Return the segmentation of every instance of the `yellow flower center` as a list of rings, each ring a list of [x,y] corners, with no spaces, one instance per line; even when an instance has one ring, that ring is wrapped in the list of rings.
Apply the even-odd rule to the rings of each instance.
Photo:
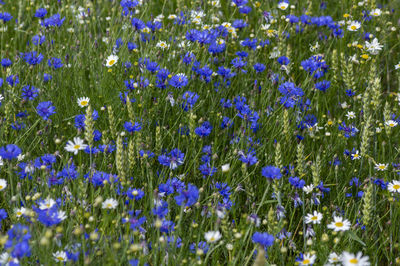
[[[336,222],[335,225],[337,227],[343,227],[343,223],[341,222]]]
[[[364,54],[360,56],[364,59],[368,59],[370,57],[366,54]]]
[[[353,156],[354,158],[358,158],[360,156],[358,154],[354,154]]]
[[[115,60],[110,60],[109,63],[109,65],[113,65],[115,62]]]
[[[400,185],[396,184],[397,185],[393,185],[393,189],[397,190],[400,189]]]
[[[84,106],[86,106],[88,103],[88,101],[84,100],[82,102],[81,100],[81,105]]]
[[[315,221],[316,220],[319,218],[317,216],[313,216],[312,218],[311,216],[311,220]]]
[[[378,168],[383,170],[384,168],[385,170],[385,165],[379,165]]]
[[[75,146],[74,144],[74,149],[76,149],[76,150],[80,148],[80,145],[76,144]]]
[[[22,214],[22,212],[18,211],[17,214],[17,216],[21,216]]]
[[[359,261],[355,258],[352,259],[348,261],[353,264],[357,264],[358,262]]]
[[[211,236],[210,241],[215,241],[215,239],[216,238],[212,237]]]
[[[64,258],[60,256],[59,255],[56,259],[60,261],[64,261]]]
[[[0,185],[0,190],[4,188],[2,187],[4,186]]]
[[[350,28],[353,30],[356,30],[358,28],[354,25],[353,24]]]
[[[108,208],[111,208],[112,206],[111,202],[110,204],[109,202],[107,205]]]
[[[309,264],[310,262],[310,260],[308,259],[304,259],[302,263],[303,264]]]

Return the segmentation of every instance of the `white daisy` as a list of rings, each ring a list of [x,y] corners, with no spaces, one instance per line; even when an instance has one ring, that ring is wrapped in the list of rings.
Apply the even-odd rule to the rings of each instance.
[[[13,258],[9,253],[5,252],[0,255],[0,265],[8,266],[11,265],[19,265],[19,260],[17,258]]]
[[[357,255],[344,251],[341,256],[341,261],[343,265],[344,266],[369,266],[370,264],[368,255],[363,257],[363,256],[361,252],[358,252]]]
[[[311,193],[312,192],[314,188],[313,184],[311,184],[303,187],[303,191],[307,194]]]
[[[222,172],[228,172],[230,169],[230,164],[225,164],[221,166]]]
[[[388,191],[391,192],[395,192],[400,193],[400,181],[394,180],[388,184]]]
[[[356,31],[361,27],[361,23],[357,21],[351,21],[347,28],[350,31]]]
[[[358,150],[357,150],[353,153],[351,153],[351,159],[353,160],[357,160],[361,158],[361,155],[360,155]]]
[[[118,56],[114,55],[110,55],[106,60],[106,67],[111,67],[115,64],[116,64],[119,58]]]
[[[346,231],[350,229],[351,224],[347,219],[343,219],[343,217],[338,216],[334,216],[334,220],[330,225],[329,223],[327,227],[330,229],[332,229],[336,232],[341,231]]]
[[[118,205],[118,201],[114,199],[110,198],[108,199],[106,199],[102,204],[102,208],[105,209],[115,209]]]
[[[396,70],[400,68],[400,61],[399,63],[395,65],[395,70]]]
[[[156,45],[156,47],[161,48],[163,50],[168,49],[170,45],[168,44],[164,41],[159,41]]]
[[[81,97],[77,99],[77,102],[79,106],[80,107],[82,108],[88,106],[90,99],[87,97]]]
[[[56,203],[56,201],[50,198],[48,198],[44,200],[39,203],[39,209],[44,210],[49,209],[55,205]]]
[[[72,141],[68,141],[67,145],[65,146],[65,150],[69,152],[73,152],[76,156],[79,150],[84,150],[87,146],[88,145],[84,144],[84,141],[78,137],[74,137],[73,142]]]
[[[379,44],[378,39],[376,38],[374,38],[372,42],[368,42],[368,41],[365,42],[365,46],[369,52],[373,55],[377,55],[380,50],[382,50],[383,45]]]
[[[307,214],[307,217],[306,215],[305,220],[306,224],[312,223],[315,224],[320,224],[321,221],[323,217],[322,213],[320,213],[316,211],[315,211],[311,214],[312,213]]]
[[[220,240],[222,236],[220,232],[218,231],[208,231],[210,232],[206,232],[204,236],[205,236],[206,241],[210,243],[214,243]]]
[[[385,125],[389,127],[394,127],[398,125],[398,122],[397,122],[393,120],[389,120],[385,122]]]
[[[312,255],[308,253],[307,253],[303,255],[303,261],[301,261],[300,260],[299,265],[312,265],[314,264],[316,259],[316,255]]]
[[[330,252],[328,259],[329,263],[336,263],[340,262],[341,257],[337,254],[338,253],[333,252],[331,254]]]
[[[67,260],[67,256],[66,252],[62,251],[58,251],[54,253],[53,252],[53,257],[56,262],[64,262],[64,264]]]
[[[382,13],[382,11],[378,8],[371,10],[370,14],[375,17],[380,16]]]
[[[4,190],[7,186],[7,181],[4,179],[0,179],[0,191]]]
[[[15,209],[15,213],[17,218],[21,217],[21,216],[26,214],[26,209],[23,207],[22,207],[18,209]]]
[[[283,2],[279,2],[277,6],[280,10],[286,10],[288,8],[289,4],[287,2],[281,1]]]
[[[345,115],[348,119],[352,119],[356,118],[355,113],[352,111],[348,111],[346,115]]]
[[[61,210],[58,210],[57,213],[57,218],[61,220],[62,221],[66,219],[67,217],[66,212]]]
[[[377,163],[376,165],[375,163],[375,169],[379,171],[383,171],[387,169],[388,165],[388,164]]]

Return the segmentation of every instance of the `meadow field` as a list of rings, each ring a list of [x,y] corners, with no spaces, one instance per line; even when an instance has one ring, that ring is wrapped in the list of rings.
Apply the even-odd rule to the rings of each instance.
[[[396,0],[335,0],[52,0],[0,0],[0,266],[23,265],[300,265],[400,265],[400,2]]]

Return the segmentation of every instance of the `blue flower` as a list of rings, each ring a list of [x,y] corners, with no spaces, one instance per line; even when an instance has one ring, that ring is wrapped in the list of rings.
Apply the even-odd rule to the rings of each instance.
[[[21,150],[17,145],[13,144],[9,144],[0,148],[0,157],[3,159],[11,160],[17,157],[21,154],[22,151]]]
[[[126,191],[126,196],[127,194],[128,198],[132,199],[139,200],[144,197],[145,193],[140,189],[133,188],[129,188],[127,192]]]
[[[31,65],[35,65],[40,64],[44,57],[42,54],[35,51],[31,51],[33,52],[21,53],[20,52],[20,56],[23,57],[24,61]]]
[[[53,27],[58,26],[56,27],[61,27],[65,19],[65,17],[61,19],[60,15],[58,14],[56,14],[48,18],[41,22],[41,24],[42,26],[47,28],[49,27]]]
[[[203,137],[208,136],[211,132],[213,127],[212,126],[208,121],[204,121],[201,126],[195,129],[195,134],[201,137]]]
[[[182,189],[179,191],[179,195],[178,195],[174,197],[177,204],[177,205],[182,206],[184,203],[186,207],[189,207],[196,203],[199,197],[199,191],[196,186],[193,185],[189,183],[187,187],[187,190]]]
[[[62,60],[60,58],[52,57],[52,58],[48,60],[48,65],[49,67],[53,67],[55,69],[61,68],[63,65]]]
[[[260,63],[255,63],[253,67],[256,72],[256,73],[260,73],[264,71],[266,68],[266,66],[264,64]]]
[[[47,10],[45,8],[41,8],[37,10],[36,11],[34,17],[39,18],[44,18],[47,14]]]
[[[141,124],[142,123],[135,122],[134,124],[131,122],[125,122],[124,125],[125,130],[129,132],[130,133],[137,132],[135,131],[140,131],[142,127]]]
[[[49,119],[50,116],[56,113],[55,111],[55,107],[53,106],[51,101],[45,101],[47,102],[43,102],[39,103],[36,109],[38,114],[42,117],[45,121]]]
[[[175,148],[176,149],[171,150],[171,152],[167,154],[160,155],[158,158],[158,159],[160,163],[161,164],[165,166],[169,166],[169,168],[173,170],[177,168],[179,166],[183,164],[184,160],[184,153],[182,153],[179,149]]]
[[[315,84],[315,88],[319,90],[324,92],[330,87],[331,83],[332,82],[324,80]]]
[[[274,236],[267,233],[257,232],[255,232],[252,237],[253,244],[254,243],[256,243],[260,245],[265,248],[266,248],[273,245],[274,243]]]
[[[182,108],[186,111],[193,108],[194,105],[197,101],[199,97],[200,96],[196,93],[190,91],[186,91],[183,95],[182,98],[184,102],[183,104],[182,102]]]
[[[273,166],[267,166],[262,168],[262,176],[266,177],[267,179],[271,181],[273,179],[280,179],[282,176],[280,168]]]
[[[185,87],[188,83],[188,79],[185,74],[181,73],[175,75],[170,79],[169,84],[170,85],[176,88],[180,88]]]
[[[22,88],[22,98],[27,101],[30,101],[35,99],[38,95],[38,89],[33,86],[27,85]]]
[[[6,68],[12,65],[12,61],[11,60],[7,58],[3,58],[1,61],[1,65],[5,68]]]

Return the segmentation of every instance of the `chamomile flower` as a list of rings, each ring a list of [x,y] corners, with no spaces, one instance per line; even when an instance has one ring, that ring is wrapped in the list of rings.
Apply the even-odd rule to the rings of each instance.
[[[341,261],[343,265],[344,266],[368,266],[370,265],[369,258],[368,256],[363,256],[361,252],[358,252],[357,255],[344,251],[341,256]]]
[[[77,99],[77,104],[78,102],[79,107],[83,108],[87,106],[88,106],[90,99],[87,97],[81,97]]]
[[[39,203],[39,209],[44,210],[49,209],[55,205],[56,203],[56,201],[50,198],[48,198],[44,200]]]
[[[156,47],[161,48],[163,50],[168,49],[170,45],[168,44],[164,41],[159,41],[156,45]]]
[[[116,64],[119,58],[118,56],[114,55],[110,55],[106,60],[106,67],[111,67],[115,64]]]
[[[79,150],[84,150],[87,146],[82,139],[78,137],[74,137],[73,141],[68,141],[67,145],[65,146],[65,150],[69,152],[73,152],[76,156],[77,155]]]
[[[356,118],[355,113],[352,111],[348,111],[346,115],[345,115],[348,119],[352,119]]]
[[[18,218],[26,214],[26,209],[23,207],[22,207],[18,209],[15,209],[15,214],[17,218]]]
[[[358,31],[356,30],[360,29],[361,25],[361,23],[357,21],[351,21],[347,28],[350,31]]]
[[[306,194],[310,194],[313,190],[314,188],[313,184],[311,184],[306,186],[305,186],[302,188],[303,190]]]
[[[393,120],[389,120],[385,122],[385,125],[392,128],[398,125],[398,122],[397,122]]]
[[[0,179],[0,191],[4,190],[7,186],[7,181],[4,179]]]
[[[361,155],[360,155],[358,150],[355,151],[351,153],[351,159],[353,160],[357,160],[361,158]]]
[[[118,201],[114,199],[110,198],[108,199],[106,199],[102,204],[102,208],[105,209],[115,209],[118,205]]]
[[[278,3],[277,7],[281,10],[286,10],[288,7],[289,5],[290,4],[284,1],[282,1]]]
[[[306,225],[307,224],[311,223],[316,224],[320,224],[321,221],[323,217],[322,213],[320,213],[316,211],[314,211],[313,214],[309,213],[305,218]]]
[[[0,265],[8,266],[11,265],[19,265],[19,260],[17,258],[13,258],[9,253],[5,252],[0,255]]]
[[[380,50],[382,50],[383,45],[380,44],[377,38],[374,38],[372,42],[365,41],[365,48],[366,46],[368,53],[369,51],[372,55],[376,55],[378,54]]]
[[[370,15],[376,17],[380,16],[382,13],[382,11],[378,8],[371,10]]]
[[[395,65],[395,70],[396,70],[400,68],[400,62]]]
[[[341,231],[346,231],[350,229],[351,224],[347,219],[343,219],[343,217],[338,216],[334,216],[334,221],[331,223],[327,225],[328,229],[332,229],[336,232]]]
[[[393,192],[393,193],[395,192],[400,193],[400,181],[394,180],[388,184],[388,190],[389,192]]]
[[[56,262],[61,262],[65,263],[67,260],[67,256],[66,252],[62,251],[58,251],[54,253],[53,252],[53,257]]]
[[[307,253],[303,255],[303,260],[301,261],[299,261],[299,265],[312,265],[314,264],[316,259],[316,255],[312,255],[309,253]]]
[[[218,231],[208,231],[210,232],[206,232],[204,236],[205,236],[206,241],[209,243],[214,243],[220,240],[222,236],[220,232]]]
[[[339,263],[341,259],[341,258],[337,253],[333,252],[331,254],[330,252],[328,259],[329,263],[333,264],[335,263]]]
[[[377,163],[376,165],[375,163],[375,169],[379,171],[385,171],[387,169],[388,165],[388,164]]]

